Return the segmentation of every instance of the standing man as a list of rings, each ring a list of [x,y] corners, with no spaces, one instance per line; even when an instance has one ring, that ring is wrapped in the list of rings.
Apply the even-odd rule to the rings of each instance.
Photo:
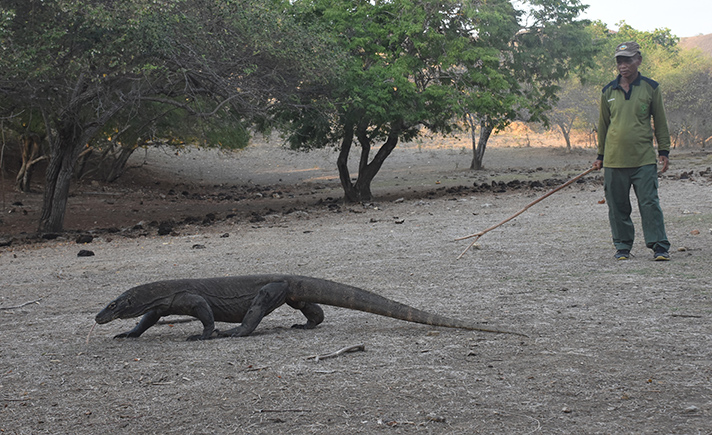
[[[598,130],[598,158],[593,164],[594,169],[604,168],[604,191],[609,210],[609,219],[614,244],[617,250],[615,258],[619,260],[629,260],[634,238],[634,226],[631,218],[630,187],[634,188],[638,203],[646,246],[654,251],[653,258],[657,261],[666,261],[670,259],[668,251],[670,247],[666,234],[663,215],[659,202],[656,157],[653,138],[657,140],[657,159],[661,165],[661,172],[666,172],[669,164],[670,137],[659,83],[641,75],[638,71],[643,59],[637,42],[626,42],[617,46],[615,56],[619,76],[603,88],[600,107]],[[651,125],[651,116],[655,127]]]

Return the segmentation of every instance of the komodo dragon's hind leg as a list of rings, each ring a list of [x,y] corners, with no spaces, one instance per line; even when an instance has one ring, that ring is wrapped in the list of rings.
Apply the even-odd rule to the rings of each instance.
[[[292,328],[299,329],[312,329],[324,321],[324,314],[322,308],[318,305],[314,303],[302,302],[293,302],[287,299],[287,304],[293,308],[298,309],[302,312],[307,319],[307,323],[303,324],[298,324],[292,325]]]
[[[217,332],[218,336],[223,337],[238,337],[247,336],[253,332],[264,317],[272,311],[285,303],[288,286],[287,282],[273,282],[262,287],[254,298],[250,307],[244,317],[240,326],[227,330]]]

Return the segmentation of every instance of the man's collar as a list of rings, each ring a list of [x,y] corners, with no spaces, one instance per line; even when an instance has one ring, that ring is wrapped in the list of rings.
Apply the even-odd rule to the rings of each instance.
[[[642,76],[640,72],[638,72],[638,76],[636,78],[631,84],[631,86],[635,86],[640,85],[641,79]],[[620,81],[622,77],[620,73],[614,81],[614,85],[613,88],[615,89],[620,87]]]

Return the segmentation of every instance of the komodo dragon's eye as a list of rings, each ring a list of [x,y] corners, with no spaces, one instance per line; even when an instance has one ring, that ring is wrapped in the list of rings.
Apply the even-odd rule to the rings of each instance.
[[[114,309],[116,308],[116,304],[117,303],[113,302],[109,304],[108,308],[113,310]]]

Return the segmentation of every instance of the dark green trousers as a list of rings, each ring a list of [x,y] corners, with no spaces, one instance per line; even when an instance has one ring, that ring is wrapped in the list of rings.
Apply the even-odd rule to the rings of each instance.
[[[666,234],[663,215],[659,202],[657,168],[655,164],[634,168],[605,168],[604,175],[604,183],[605,195],[609,210],[609,219],[614,244],[616,248],[630,250],[633,246],[635,231],[631,216],[630,190],[632,185],[635,192],[641,217],[643,233],[647,247],[654,250],[659,248],[667,251],[671,247]]]

